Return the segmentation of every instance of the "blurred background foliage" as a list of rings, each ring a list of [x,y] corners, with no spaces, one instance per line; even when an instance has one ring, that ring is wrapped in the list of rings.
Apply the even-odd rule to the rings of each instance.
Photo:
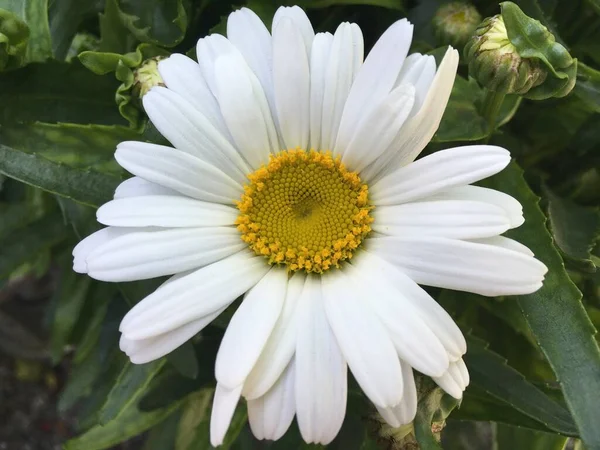
[[[201,450],[210,448],[208,434],[215,354],[224,328],[237,304],[195,338],[162,360],[140,366],[131,365],[118,348],[118,324],[126,311],[162,281],[103,284],[71,271],[71,250],[79,239],[98,228],[93,209],[110,199],[117,184],[127,176],[112,158],[117,142],[131,139],[161,141],[139,105],[141,67],[150,59],[178,52],[193,56],[196,39],[211,33],[225,33],[226,16],[243,5],[254,9],[269,26],[276,7],[296,3],[306,9],[317,31],[333,31],[341,21],[354,21],[362,27],[367,50],[391,23],[405,16],[416,26],[412,50],[440,55],[448,43],[462,48],[480,20],[500,13],[498,2],[474,0],[468,16],[451,16],[457,5],[435,0],[0,0],[0,367],[0,448],[94,450],[116,447],[150,450]],[[426,379],[419,378],[419,411],[413,426],[394,431],[383,425],[357,388],[351,386],[347,420],[330,449],[449,449],[547,450],[569,448],[600,449],[600,355],[595,328],[600,327],[600,252],[596,246],[600,224],[600,0],[518,0],[517,4],[526,16],[505,17],[513,33],[524,35],[543,26],[569,51],[569,95],[533,101],[512,93],[500,99],[497,114],[489,115],[490,86],[462,59],[452,96],[440,128],[425,153],[471,142],[488,142],[509,148],[515,160],[507,169],[483,184],[513,195],[523,204],[527,224],[509,234],[531,248],[550,270],[543,288],[532,295],[493,299],[436,288],[430,291],[457,320],[470,342],[466,360],[473,380],[459,406]],[[300,449],[316,447],[303,443],[295,424],[282,440],[272,444],[256,441],[249,431],[244,405],[237,409],[223,449]],[[472,24],[457,35],[451,20]],[[543,55],[549,48],[542,46],[535,49]],[[513,6],[503,4],[503,15]]]

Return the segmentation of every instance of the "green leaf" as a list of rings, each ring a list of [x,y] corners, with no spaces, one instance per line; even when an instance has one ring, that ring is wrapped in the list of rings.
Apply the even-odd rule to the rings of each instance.
[[[591,448],[600,447],[600,429],[595,418],[600,417],[600,404],[589,392],[600,392],[600,351],[594,337],[596,331],[590,321],[581,302],[581,294],[569,278],[559,254],[553,245],[552,240],[545,226],[545,218],[538,206],[538,199],[532,192],[523,178],[521,169],[513,162],[503,172],[485,181],[486,186],[503,191],[519,200],[524,207],[525,224],[509,233],[511,237],[528,246],[549,269],[542,288],[533,294],[518,297],[519,304],[540,347],[553,369],[559,381],[566,401],[583,440]]]
[[[66,123],[52,124],[36,122],[25,124],[9,124],[0,128],[0,143],[17,150],[38,155],[53,162],[65,164],[72,168],[89,169],[121,176],[124,171],[115,161],[114,154],[116,147],[120,142],[140,139],[140,134],[134,129],[117,126],[93,125],[83,125]]]
[[[446,394],[442,389],[438,387],[430,380],[422,377],[417,389],[419,393],[419,398],[417,414],[413,422],[414,430],[414,434],[421,450],[442,450],[440,442],[440,433],[449,414],[460,402]]]
[[[182,0],[117,0],[117,5],[121,19],[125,25],[130,31],[139,41],[167,47],[172,47],[176,45],[183,39],[187,25],[187,15]]]
[[[73,38],[85,19],[94,18],[97,14],[101,12],[104,6],[104,0],[54,0],[50,2],[49,15],[49,20],[50,32],[52,39],[52,48],[56,59],[61,60],[65,60]]]
[[[135,38],[124,25],[121,21],[117,4],[117,0],[106,0],[104,12],[99,17],[100,31],[101,41],[100,39],[99,52],[109,52],[123,54],[132,50],[135,44]]]
[[[332,6],[345,5],[364,5],[377,6],[391,9],[400,10],[404,9],[403,0],[299,0],[293,3],[295,3],[304,8],[324,8]]]
[[[0,70],[11,69],[18,67],[24,64],[26,55],[27,47],[29,39],[29,29],[26,23],[13,13],[0,8]]]
[[[58,288],[54,294],[55,300],[55,305],[53,315],[51,337],[51,355],[53,363],[57,364],[63,356],[65,346],[68,342],[78,319],[89,291],[92,280],[87,276],[81,276],[77,274],[70,268],[71,258],[70,252],[66,257],[61,259],[62,265],[66,266],[66,270],[63,271]]]
[[[0,4],[1,8],[11,11],[23,20],[29,28],[29,38],[25,58],[26,62],[40,62],[52,57],[52,53],[51,40],[48,19],[48,0],[3,0]]]
[[[115,189],[122,179],[111,175],[70,167],[61,163],[56,163],[34,154],[29,154],[0,144],[0,173],[17,180],[61,196],[92,206],[99,206],[111,199]]]
[[[99,76],[91,73],[78,62],[72,63],[62,63],[54,61],[43,64],[39,63],[31,64],[23,68],[0,74],[0,124],[37,121],[50,122],[92,123],[110,125],[123,123],[115,104],[114,95],[119,83],[110,76]]]
[[[125,365],[114,386],[108,395],[105,403],[100,411],[98,419],[100,425],[105,425],[111,421],[118,419],[122,412],[127,410],[131,405],[145,393],[149,385],[158,373],[163,367],[166,361],[165,359],[160,359],[150,363],[139,365],[133,364],[129,362]]]
[[[152,428],[148,433],[142,450],[171,450],[175,449],[175,442],[182,414],[181,409],[166,417],[168,418]]]
[[[519,372],[507,365],[506,360],[489,350],[483,341],[470,336],[468,340],[468,351],[464,358],[471,376],[471,385],[476,386],[499,401],[508,403],[515,409],[531,418],[544,424],[547,428],[566,435],[577,435],[577,430],[568,411],[548,397],[522,376]]]
[[[166,358],[180,374],[188,378],[196,379],[199,372],[199,366],[194,347],[191,341],[188,341],[167,355]]]
[[[578,63],[577,80],[574,90],[575,95],[591,107],[597,112],[600,112],[600,71],[597,70],[581,62]]]
[[[582,264],[583,268],[590,272],[596,272],[596,267],[591,258],[591,252],[600,234],[600,210],[580,206],[566,198],[561,198],[548,189],[544,189],[548,202],[548,216],[555,243],[566,256]]]
[[[495,432],[495,450],[562,450],[567,442],[567,438],[559,435],[523,429],[512,426],[497,424]]]
[[[68,235],[68,229],[65,228],[59,213],[55,213],[46,216],[21,229],[5,238],[0,244],[2,251],[0,255],[0,279],[9,276],[12,271],[39,254],[64,240]]]

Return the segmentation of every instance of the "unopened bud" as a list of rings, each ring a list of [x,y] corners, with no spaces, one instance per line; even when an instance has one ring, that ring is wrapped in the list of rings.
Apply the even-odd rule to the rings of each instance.
[[[450,45],[457,48],[462,48],[471,36],[482,20],[481,16],[475,7],[468,3],[459,1],[445,4],[438,9],[432,20],[433,29],[436,39],[440,45]]]
[[[156,86],[165,86],[164,82],[158,70],[158,62],[165,57],[157,56],[145,60],[138,68],[134,70],[134,82],[132,88],[132,94],[140,99],[152,88]]]
[[[15,68],[20,66],[24,60],[29,38],[29,28],[21,19],[9,11],[0,9],[0,70],[7,68]]]

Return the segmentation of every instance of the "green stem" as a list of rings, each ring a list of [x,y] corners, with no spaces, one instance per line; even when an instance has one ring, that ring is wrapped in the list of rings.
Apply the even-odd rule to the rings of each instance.
[[[487,123],[488,127],[488,133],[483,143],[488,143],[495,129],[495,124],[506,94],[501,92],[486,90],[486,92],[482,107],[481,112]]]

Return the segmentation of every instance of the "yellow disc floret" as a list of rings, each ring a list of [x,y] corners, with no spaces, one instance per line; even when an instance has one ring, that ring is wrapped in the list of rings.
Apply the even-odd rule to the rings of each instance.
[[[271,264],[286,264],[291,271],[302,270],[319,273],[334,267],[339,267],[342,261],[352,258],[354,252],[371,230],[370,224],[373,220],[370,214],[371,207],[368,202],[368,188],[355,172],[348,171],[340,161],[329,153],[299,150],[287,150],[271,156],[270,162],[249,175],[250,183],[246,185],[241,199],[237,204],[240,213],[236,222],[243,239],[257,254],[265,256]]]

